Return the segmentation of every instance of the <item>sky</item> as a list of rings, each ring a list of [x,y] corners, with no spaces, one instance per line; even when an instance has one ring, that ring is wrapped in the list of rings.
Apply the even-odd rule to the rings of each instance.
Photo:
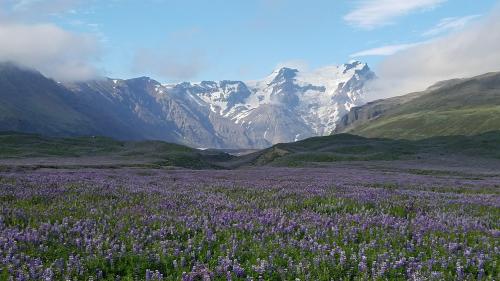
[[[414,71],[424,71],[424,61],[431,59],[433,55],[453,60],[457,50],[451,49],[442,55],[439,45],[449,47],[447,41],[471,46],[459,55],[469,55],[475,44],[472,39],[477,33],[489,37],[485,32],[494,32],[493,26],[498,26],[498,1],[492,0],[305,0],[249,0],[245,1],[197,0],[0,0],[0,60],[9,60],[35,68],[58,80],[84,80],[99,76],[125,78],[149,76],[163,82],[214,80],[252,80],[264,77],[281,65],[305,69],[312,69],[334,64],[341,64],[353,59],[367,62],[375,71],[394,85],[409,77],[397,78],[404,73],[408,76]],[[471,63],[475,70],[460,74],[450,70],[441,70],[447,73],[432,73],[436,78],[445,79],[455,75],[468,75],[490,70],[497,62],[500,69],[500,58],[493,54],[491,66],[481,68],[485,53],[476,53]],[[494,52],[500,48],[496,35],[482,52]],[[398,91],[412,91],[433,79],[422,79],[418,87],[403,87]],[[408,59],[412,68],[402,69],[401,63]],[[420,54],[420,65],[410,59]],[[421,53],[426,49],[435,50],[433,54]],[[456,38],[471,32],[465,39]]]

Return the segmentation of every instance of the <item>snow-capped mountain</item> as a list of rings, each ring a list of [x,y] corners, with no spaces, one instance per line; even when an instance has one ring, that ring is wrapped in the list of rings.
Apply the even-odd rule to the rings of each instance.
[[[121,139],[155,139],[180,143],[199,148],[263,148],[279,142],[290,142],[313,136],[328,135],[335,129],[336,122],[354,106],[363,105],[365,82],[376,77],[366,64],[353,62],[344,65],[327,67],[313,71],[306,72],[290,68],[280,68],[261,80],[244,82],[240,81],[205,81],[197,83],[162,84],[147,77],[124,80],[108,78],[80,83],[57,83],[36,72],[9,65],[0,66],[0,73],[3,79],[0,83],[0,94],[6,112],[0,120],[0,129],[55,135],[103,135]],[[51,106],[39,106],[42,102]]]
[[[302,72],[296,69],[282,68],[273,71],[269,76],[262,80],[246,82],[236,81],[204,82],[192,84],[184,83],[186,94],[197,96],[200,104],[209,107],[212,113],[228,119],[244,128],[253,143],[262,143],[269,145],[280,142],[290,142],[313,136],[326,135],[330,134],[334,131],[336,122],[353,107],[363,104],[364,86],[366,81],[373,79],[375,75],[366,64],[356,61],[347,64],[322,68],[311,72]]]

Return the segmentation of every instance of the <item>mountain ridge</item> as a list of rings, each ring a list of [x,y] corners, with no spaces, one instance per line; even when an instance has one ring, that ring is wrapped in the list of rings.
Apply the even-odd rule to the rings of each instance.
[[[333,131],[336,121],[352,107],[363,103],[364,83],[376,77],[367,65],[359,62],[324,68],[311,73],[304,73],[292,68],[280,68],[264,79],[250,82],[224,80],[218,81],[204,81],[197,83],[162,84],[148,77],[141,77],[123,80],[107,78],[85,82],[59,83],[45,77],[39,73],[12,65],[0,73],[3,79],[0,85],[0,96],[6,100],[2,108],[4,112],[0,119],[0,129],[61,136],[70,135],[102,135],[127,140],[151,139],[168,141],[201,148],[263,148],[279,142],[288,142],[318,135],[327,135]],[[18,100],[19,92],[27,91],[23,85],[29,85],[30,98],[23,102]],[[38,77],[40,85],[32,85],[30,75]],[[25,126],[14,126],[13,118],[19,119]],[[43,109],[36,105],[50,102],[54,104]],[[52,108],[62,108],[59,115],[57,110],[51,115]],[[36,119],[25,112],[35,112]],[[45,129],[44,124],[50,124],[51,130]],[[4,75],[10,71],[12,75]],[[7,112],[13,112],[8,117]]]

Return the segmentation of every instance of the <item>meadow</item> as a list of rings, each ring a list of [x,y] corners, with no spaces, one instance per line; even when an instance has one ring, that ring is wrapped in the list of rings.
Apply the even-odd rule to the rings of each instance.
[[[472,174],[462,171],[450,173],[413,169],[375,169],[353,165],[337,165],[323,168],[291,168],[269,167],[235,170],[174,170],[133,168],[111,169],[45,169],[4,171],[0,173],[0,280],[414,280],[500,280],[500,176],[493,174]]]

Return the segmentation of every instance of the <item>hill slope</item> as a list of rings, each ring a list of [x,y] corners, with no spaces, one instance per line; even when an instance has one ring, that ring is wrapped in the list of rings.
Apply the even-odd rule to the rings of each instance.
[[[500,73],[491,73],[467,79],[457,79],[439,83],[425,91],[388,99],[372,102],[360,107],[353,108],[350,113],[343,117],[336,128],[337,133],[347,133],[370,137],[380,137],[398,139],[421,139],[436,136],[465,135],[473,135],[491,131],[500,130]]]
[[[368,138],[347,134],[339,134],[322,137],[316,137],[292,143],[277,144],[272,147],[227,161],[232,165],[238,167],[247,166],[275,165],[280,166],[300,166],[312,163],[320,163],[344,161],[398,160],[427,159],[442,157],[458,156],[468,158],[481,158],[500,159],[500,131],[490,132],[474,136],[452,136],[436,137],[419,140],[400,140],[376,138]]]
[[[301,166],[318,163],[350,161],[403,160],[460,157],[464,159],[500,159],[500,131],[473,136],[436,137],[422,140],[398,140],[374,138],[366,138],[354,135],[340,134],[322,137],[316,137],[292,143],[284,143],[249,154],[237,157],[215,150],[199,150],[180,145],[157,141],[119,141],[104,137],[76,137],[66,138],[44,137],[39,135],[4,132],[0,133],[0,169],[25,168],[77,168],[88,167],[92,168],[115,167],[152,167],[156,168],[169,167],[178,167],[200,169],[238,168],[242,167],[270,165],[281,166]]]
[[[159,141],[119,141],[104,137],[72,137],[66,138],[44,137],[39,135],[8,132],[1,132],[0,137],[0,166],[7,167],[25,166],[32,167],[113,167],[129,166],[148,167],[166,167],[171,166],[189,168],[222,168],[218,163],[232,159],[234,157],[218,151],[203,151],[176,144]]]
[[[54,81],[46,78],[37,72],[28,70],[21,69],[11,64],[0,64],[0,131],[9,130],[36,133],[42,133],[50,135],[87,134],[96,134],[98,131],[90,119],[72,106],[68,101],[71,97],[71,93],[59,85]]]

